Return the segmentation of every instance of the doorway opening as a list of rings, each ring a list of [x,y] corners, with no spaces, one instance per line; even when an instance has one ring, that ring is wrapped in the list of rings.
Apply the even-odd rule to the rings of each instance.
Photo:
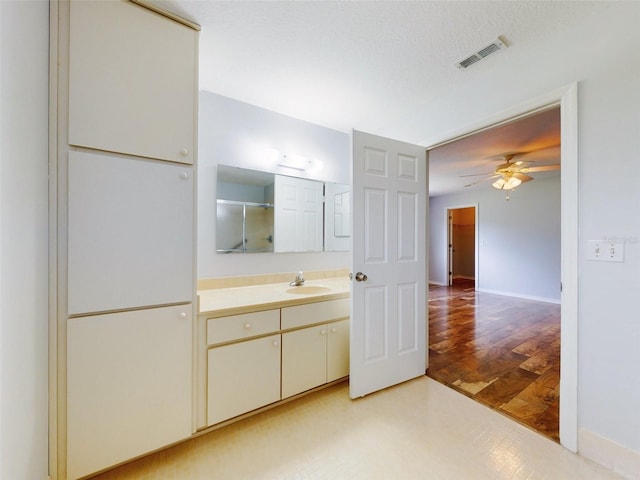
[[[561,145],[561,110],[557,103],[518,118],[451,141],[430,150],[429,160],[438,163],[438,148],[443,148],[449,166],[456,160],[462,167],[456,171],[457,176],[473,177],[461,190],[430,197],[430,226],[431,238],[430,253],[429,322],[429,376],[474,399],[497,410],[555,440],[560,442],[561,269],[561,181],[559,173]],[[509,162],[515,158],[522,166],[523,186],[516,190],[500,192],[497,180],[509,180],[501,171],[506,164],[521,175],[514,163]],[[483,216],[477,216],[478,208],[474,209],[474,222],[459,219],[464,210],[448,206],[464,204],[482,205]],[[529,240],[533,246],[539,242],[550,248],[537,257],[536,248],[528,245]],[[471,228],[473,232],[473,255],[463,252],[469,242]],[[440,249],[436,238],[443,227],[446,244]],[[444,215],[446,227],[438,225],[438,210]],[[474,269],[469,269],[469,258],[473,258]],[[474,171],[473,160],[479,163]]]
[[[477,274],[477,236],[476,205],[448,208],[446,213],[447,223],[447,232],[448,238],[447,245],[448,285],[451,286],[455,283],[468,283],[472,282],[475,289]]]

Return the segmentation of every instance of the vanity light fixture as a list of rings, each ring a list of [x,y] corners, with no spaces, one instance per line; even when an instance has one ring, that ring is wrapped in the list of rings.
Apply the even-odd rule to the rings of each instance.
[[[292,169],[300,171],[305,171],[314,167],[314,162],[308,157],[298,154],[293,154],[289,155],[282,153],[276,149],[270,149],[268,155],[270,162],[278,166]]]
[[[304,171],[311,167],[312,162],[308,158],[301,155],[292,155],[288,156],[284,153],[277,164],[282,167],[289,168],[301,171]]]

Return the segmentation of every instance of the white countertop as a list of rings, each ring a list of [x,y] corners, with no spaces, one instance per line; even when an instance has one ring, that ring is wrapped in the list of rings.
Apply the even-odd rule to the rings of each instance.
[[[228,288],[222,288],[198,291],[198,315],[205,314],[210,317],[239,314],[262,310],[304,304],[304,303],[350,297],[350,280],[344,277],[316,280],[307,280],[302,287],[293,287],[286,283],[269,284]]]

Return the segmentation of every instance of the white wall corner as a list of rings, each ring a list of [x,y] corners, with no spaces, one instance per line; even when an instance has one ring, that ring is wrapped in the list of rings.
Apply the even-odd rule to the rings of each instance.
[[[476,291],[479,292],[512,297],[517,298],[555,304],[561,304],[561,301],[558,299],[545,297],[535,296],[513,292],[504,291],[487,289],[481,288],[477,288]]]
[[[582,456],[591,460],[630,480],[634,480],[640,479],[640,453],[627,448],[585,429],[580,428],[578,434],[578,453]]]

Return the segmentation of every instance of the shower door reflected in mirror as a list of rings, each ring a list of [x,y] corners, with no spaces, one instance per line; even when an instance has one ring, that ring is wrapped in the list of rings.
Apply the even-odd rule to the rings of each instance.
[[[273,238],[274,220],[273,202],[274,190],[274,181],[273,174],[249,171],[230,167],[218,166],[217,195],[216,244],[216,252],[224,253],[274,252]]]

